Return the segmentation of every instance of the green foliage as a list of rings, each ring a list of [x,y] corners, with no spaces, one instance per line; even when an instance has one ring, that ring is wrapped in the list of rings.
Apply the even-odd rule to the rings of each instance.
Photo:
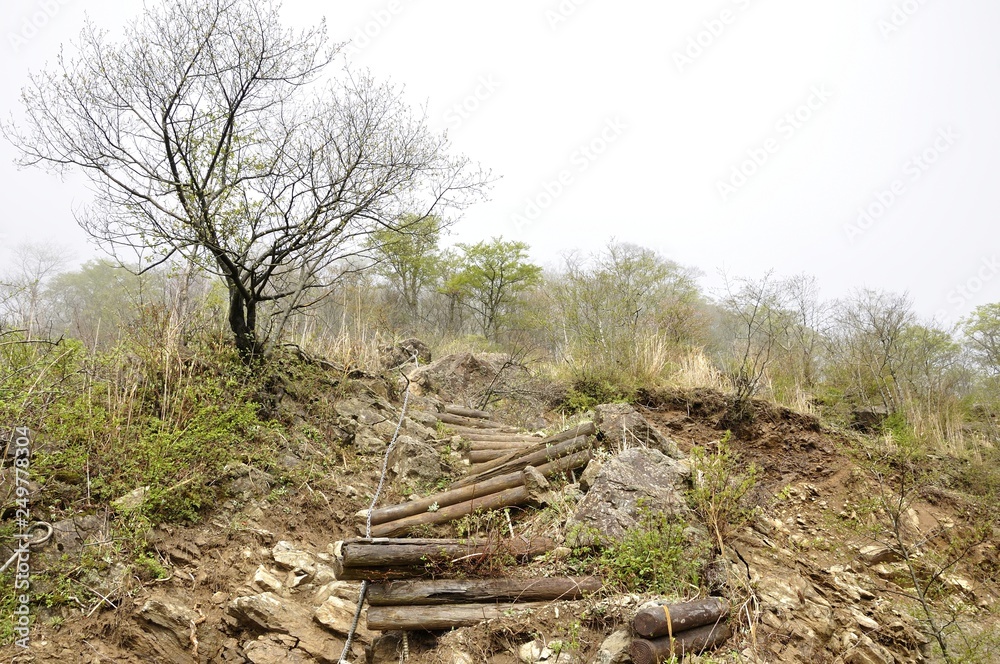
[[[713,453],[701,447],[693,447],[690,454],[692,473],[692,487],[688,494],[689,503],[714,536],[719,551],[723,550],[728,534],[754,518],[758,508],[750,500],[752,491],[757,484],[760,473],[759,467],[754,464],[744,464],[729,445],[730,431],[718,443]]]
[[[541,280],[542,268],[528,261],[528,245],[522,242],[506,241],[498,237],[488,242],[457,245],[461,252],[460,267],[445,283],[443,291],[453,294],[476,314],[483,335],[494,340],[501,328],[509,324],[516,311],[520,295]]]
[[[687,534],[688,524],[680,516],[662,512],[655,512],[640,504],[639,524],[628,531],[623,539],[608,546],[600,555],[600,564],[609,584],[624,591],[669,595],[685,595],[699,588],[702,570],[706,562],[707,549],[699,543],[690,540]]]
[[[961,329],[976,357],[981,366],[993,375],[1000,375],[1000,303],[992,303],[977,307],[970,316],[961,322]]]
[[[438,217],[407,214],[401,218],[397,227],[380,227],[369,236],[368,245],[374,250],[377,262],[375,270],[385,278],[402,299],[410,316],[415,317],[419,315],[420,298],[422,291],[433,283],[442,273],[442,261],[438,246],[443,223]]]
[[[144,581],[162,580],[168,578],[169,572],[152,553],[145,552],[136,557],[134,563],[134,567],[139,577]]]
[[[569,414],[587,411],[600,404],[607,403],[630,402],[634,395],[633,391],[608,379],[586,379],[576,381],[566,394],[559,407],[560,412]]]

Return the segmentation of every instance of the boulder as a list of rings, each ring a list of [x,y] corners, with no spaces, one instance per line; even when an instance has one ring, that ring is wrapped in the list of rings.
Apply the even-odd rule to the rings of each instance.
[[[435,482],[446,474],[441,459],[441,455],[435,447],[407,435],[401,435],[389,456],[388,465],[397,481],[405,483],[420,482]]]
[[[676,443],[662,434],[631,405],[622,403],[611,403],[595,406],[595,424],[606,445],[613,451],[620,451],[635,447],[644,447],[657,450],[677,460],[683,456],[678,449]]]
[[[632,638],[628,629],[618,629],[606,638],[602,643],[594,660],[594,664],[621,664],[624,662],[630,661],[628,649],[631,643]]]
[[[330,630],[346,638],[352,624],[356,610],[356,603],[345,600],[335,596],[331,596],[318,607],[314,615],[315,620]],[[363,614],[360,619],[354,635],[361,643],[371,644],[380,632],[367,630],[365,615]]]
[[[567,545],[571,547],[595,545],[610,540],[619,540],[632,528],[639,524],[639,502],[653,512],[687,513],[688,509],[683,493],[689,474],[688,468],[680,462],[656,450],[638,447],[626,450],[605,463],[596,477],[590,490],[579,503],[575,512],[567,524]]]
[[[428,365],[414,369],[409,372],[409,377],[417,395],[435,391],[443,400],[455,403],[468,403],[478,401],[474,397],[489,386],[503,369],[509,359],[508,355],[496,353],[459,353],[443,357]]]
[[[380,350],[382,368],[387,369],[392,369],[403,365],[412,362],[415,356],[420,365],[427,365],[431,363],[432,355],[429,347],[423,342],[416,338],[410,338],[389,346],[383,346]]]
[[[290,600],[285,600],[270,591],[256,595],[240,597],[232,601],[227,607],[227,611],[238,623],[241,628],[289,635],[298,641],[294,645],[320,662],[335,664],[339,659],[343,646],[343,640],[337,638],[315,623],[311,611]]]
[[[162,598],[152,598],[145,602],[138,612],[139,618],[147,624],[142,634],[142,645],[137,649],[157,654],[161,661],[168,661],[184,664],[197,662],[194,656],[194,637],[200,617],[198,613],[177,602]]]

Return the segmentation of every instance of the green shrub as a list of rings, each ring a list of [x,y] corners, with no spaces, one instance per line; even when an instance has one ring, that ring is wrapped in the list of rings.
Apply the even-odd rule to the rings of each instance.
[[[718,443],[714,453],[697,446],[690,451],[690,461],[693,475],[692,488],[688,494],[689,503],[715,538],[720,553],[729,532],[750,521],[756,513],[758,507],[750,503],[751,493],[757,483],[761,470],[754,464],[744,464],[728,444],[731,432],[727,432]]]
[[[628,531],[623,539],[605,548],[600,557],[600,563],[608,584],[627,592],[638,592],[671,595],[685,595],[699,588],[701,583],[701,573],[706,563],[707,548],[703,544],[689,539],[689,524],[679,516],[662,512],[655,512],[640,505],[640,524]]]

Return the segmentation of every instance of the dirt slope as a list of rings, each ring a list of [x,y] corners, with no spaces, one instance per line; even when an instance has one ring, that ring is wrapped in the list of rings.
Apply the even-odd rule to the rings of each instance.
[[[399,415],[397,385],[375,380],[317,414],[306,398],[291,391],[279,405],[288,421],[305,422],[329,437],[323,444],[303,445],[290,440],[292,463],[311,464],[319,457],[340,459],[337,469],[295,486],[278,486],[264,469],[234,470],[229,497],[196,526],[155,528],[148,538],[169,573],[168,579],[141,581],[133,572],[116,588],[119,594],[108,602],[42,611],[37,621],[29,654],[9,646],[0,652],[6,660],[22,662],[251,662],[255,664],[337,662],[343,642],[344,607],[356,601],[358,585],[334,581],[328,565],[331,542],[358,535],[353,514],[367,506],[375,487],[381,449]],[[879,559],[857,526],[857,505],[871,488],[853,461],[846,435],[823,429],[815,418],[759,404],[754,422],[734,432],[730,445],[764,470],[755,497],[762,511],[750,526],[739,531],[727,551],[729,573],[749,579],[750,594],[739,634],[716,656],[716,661],[874,663],[933,661],[930,639],[923,635],[900,562]],[[530,617],[512,617],[442,635],[413,634],[406,640],[411,662],[515,662],[518,648],[560,640],[563,646],[531,660],[565,663],[620,660],[626,620],[645,598],[634,596],[607,596],[554,606]],[[695,391],[644,394],[639,411],[685,452],[695,445],[710,446],[722,436],[725,401],[717,392]],[[995,578],[996,542],[989,539],[948,572],[949,602],[960,603],[964,621],[986,632],[998,629],[992,610],[1000,596]],[[425,380],[402,430],[416,450],[437,449],[440,473],[458,474],[462,464],[445,437],[420,416],[441,406],[432,381]],[[963,525],[961,498],[942,489],[935,503],[918,502],[907,516],[916,533]],[[434,487],[418,466],[396,460],[384,504]],[[354,649],[355,657],[379,662],[399,661],[400,634],[364,635]],[[561,563],[549,556],[519,573],[559,572]],[[532,513],[515,515],[515,528],[535,529]],[[322,628],[315,616],[321,606],[338,615]],[[236,606],[244,598],[274,602],[271,608]],[[519,426],[544,414],[518,409]],[[570,485],[565,495],[579,495],[579,487]],[[449,400],[460,400],[464,394],[448,393]],[[438,535],[454,532],[443,526]]]

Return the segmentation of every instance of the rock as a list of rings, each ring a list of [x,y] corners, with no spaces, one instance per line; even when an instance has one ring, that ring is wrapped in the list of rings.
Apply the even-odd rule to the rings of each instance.
[[[278,541],[271,552],[273,558],[279,565],[288,570],[299,571],[312,575],[316,573],[317,560],[312,554],[295,548],[290,542],[284,541]]]
[[[580,487],[584,492],[589,491],[602,467],[602,463],[596,459],[592,459],[588,463],[585,469],[579,479],[579,483]]]
[[[874,642],[871,638],[866,635],[861,635],[853,646],[845,653],[843,661],[847,664],[893,664],[896,660],[891,653],[884,647]]]
[[[278,637],[274,635],[262,635],[258,640],[249,642],[244,645],[244,649],[247,659],[254,664],[314,664],[316,660],[297,648],[291,648]]]
[[[604,541],[621,539],[628,530],[638,525],[639,501],[643,501],[646,508],[654,513],[670,512],[687,513],[688,509],[682,492],[689,472],[686,466],[656,450],[644,448],[633,448],[625,451],[605,464],[597,476],[591,489],[580,501],[575,512],[568,522],[566,545],[571,547],[588,546]]]
[[[180,664],[194,663],[192,637],[196,629],[196,623],[200,618],[199,614],[183,605],[163,598],[152,598],[144,603],[138,612],[139,616],[147,625],[142,634],[142,650],[154,651],[159,657],[158,661],[176,662]]]
[[[276,576],[266,569],[264,565],[260,565],[257,569],[254,576],[253,581],[261,590],[280,591],[283,586],[282,581]]]
[[[331,597],[335,597],[352,602],[356,602],[359,596],[361,584],[359,582],[341,581],[335,580],[324,584],[317,589],[313,597],[314,603],[321,604]]]
[[[871,545],[860,548],[858,558],[867,565],[877,565],[882,563],[899,561],[899,557],[897,553],[881,545]]]
[[[150,487],[146,486],[137,488],[130,492],[112,501],[111,506],[117,511],[121,513],[128,513],[138,510],[143,504]]]
[[[430,365],[432,358],[431,351],[425,343],[416,338],[410,338],[390,346],[383,346],[380,350],[382,368],[387,369],[392,369],[414,361],[414,356],[420,365]]]
[[[194,611],[181,604],[160,598],[154,598],[146,601],[139,610],[140,616],[149,623],[164,628],[173,634],[179,644],[188,645],[195,623],[199,619],[199,615]]]
[[[863,629],[871,631],[877,631],[880,627],[878,622],[859,611],[851,607],[850,611],[856,622]]]
[[[315,620],[332,631],[346,638],[354,619],[356,604],[337,597],[329,597],[316,611],[314,615]],[[379,633],[365,628],[365,615],[362,614],[355,632],[355,637],[363,643],[372,643]]]
[[[55,549],[54,553],[72,555],[78,553],[83,549],[84,545],[104,541],[108,538],[106,521],[102,518],[95,515],[74,517],[68,520],[52,523],[53,533],[50,546]]]
[[[227,613],[237,620],[239,626],[245,629],[259,630],[281,634],[286,634],[297,640],[296,646],[321,662],[334,664],[338,661],[344,642],[314,623],[310,611],[292,601],[285,600],[270,591],[261,594],[237,598],[227,606]]]
[[[436,392],[440,398],[447,402],[456,403],[473,403],[478,402],[477,394],[488,387],[504,369],[505,365],[510,359],[508,355],[496,353],[459,353],[446,356],[426,365],[410,370],[408,375],[412,382],[411,387],[418,396],[431,392]]]
[[[547,659],[551,656],[552,652],[545,644],[538,640],[534,640],[517,647],[517,654],[518,660],[526,664],[532,664]]]
[[[389,457],[389,467],[398,482],[436,482],[445,474],[440,455],[437,449],[429,444],[421,442],[412,437],[405,435],[401,435]]]
[[[605,639],[602,643],[593,661],[594,664],[621,664],[629,660],[628,648],[629,648],[632,638],[627,629],[618,629]]]
[[[607,446],[614,451],[620,451],[635,447],[644,447],[657,450],[673,458],[678,459],[683,457],[674,441],[661,434],[630,404],[614,403],[595,406],[595,423]]]

